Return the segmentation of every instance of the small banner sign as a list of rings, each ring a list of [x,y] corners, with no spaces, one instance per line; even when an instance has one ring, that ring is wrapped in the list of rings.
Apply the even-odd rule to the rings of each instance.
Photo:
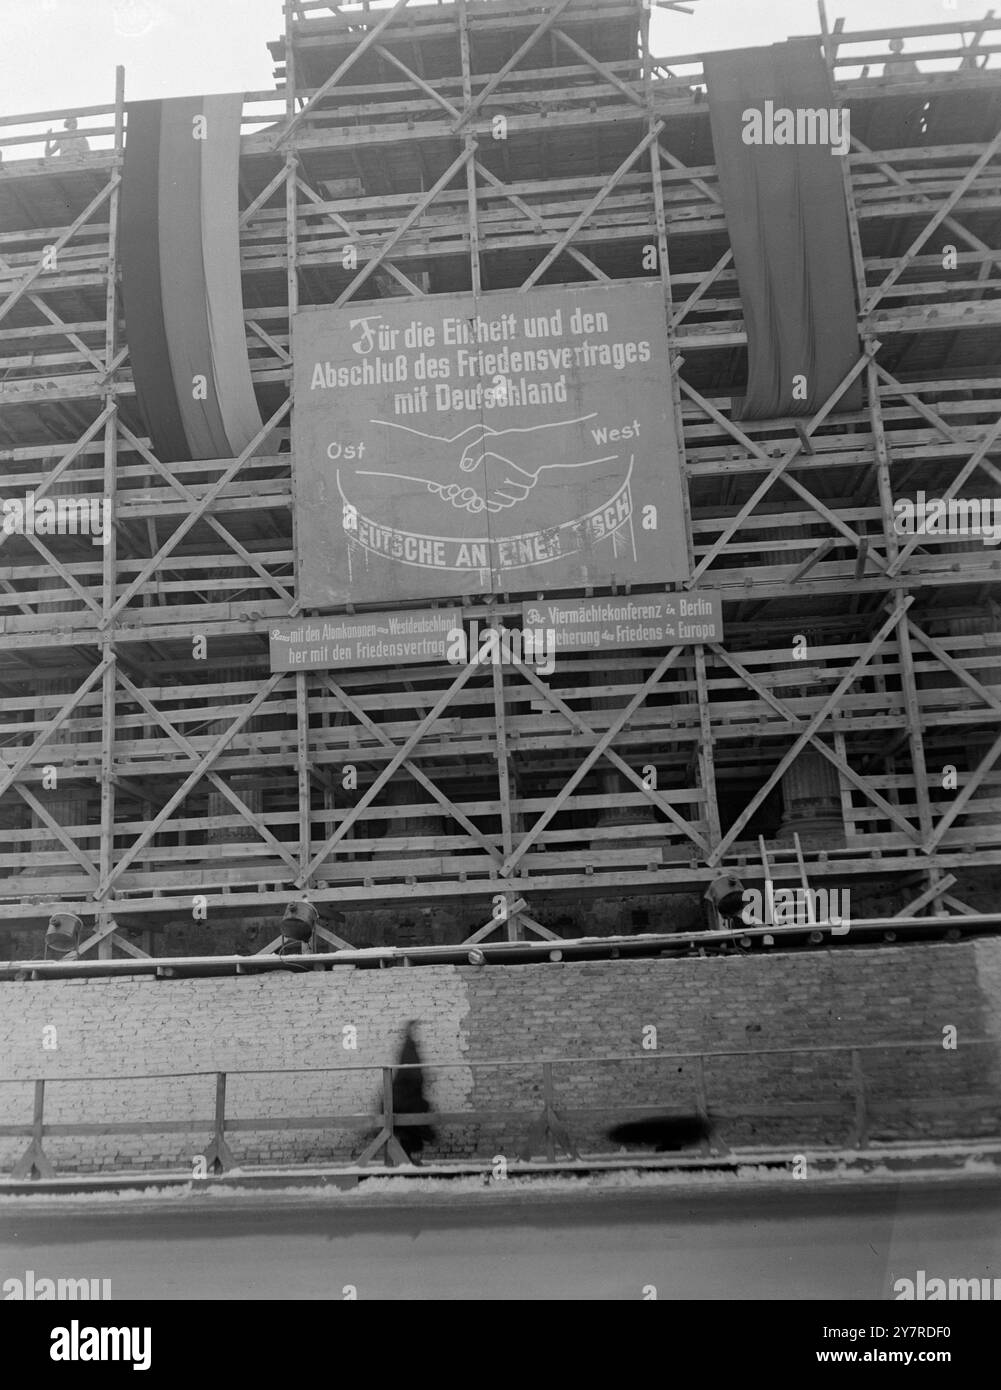
[[[630,597],[614,597],[530,602],[522,604],[523,628],[554,632],[556,650],[597,650],[638,646],[692,644],[721,641],[723,636],[721,596],[719,592],[695,591],[689,593],[647,594]]]
[[[411,664],[446,660],[450,632],[454,641],[456,629],[461,630],[461,610],[423,610],[371,613],[354,616],[281,620],[269,628],[271,672]]]

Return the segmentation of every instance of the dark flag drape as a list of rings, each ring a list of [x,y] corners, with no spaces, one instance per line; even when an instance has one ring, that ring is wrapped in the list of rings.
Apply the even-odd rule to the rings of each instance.
[[[857,361],[861,351],[857,332],[856,297],[841,160],[829,143],[765,143],[779,112],[835,112],[836,106],[827,68],[816,40],[806,38],[768,47],[709,54],[704,59],[715,159],[748,336],[748,381],[746,398],[734,405],[734,418],[752,419],[815,414]],[[857,381],[839,401],[836,410],[858,410],[862,404],[861,384]],[[753,110],[762,112],[763,142],[751,144],[744,136],[754,130],[746,115]],[[806,377],[805,399],[793,398],[795,377]],[[811,118],[804,130],[832,130],[829,117],[822,122]]]
[[[161,298],[158,193],[161,101],[132,102],[128,108],[128,132],[124,163],[121,211],[121,257],[126,336],[138,404],[158,457],[168,461],[190,458],[172,377]]]
[[[245,333],[241,280],[237,190],[242,94],[130,103],[123,177],[121,252],[126,332],[138,403],[158,456],[168,461],[232,457],[240,453],[261,429],[262,420],[253,390]]]

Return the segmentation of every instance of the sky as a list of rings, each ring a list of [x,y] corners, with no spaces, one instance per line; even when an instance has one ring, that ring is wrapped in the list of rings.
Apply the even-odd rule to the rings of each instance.
[[[281,0],[0,0],[0,116],[113,102],[116,66],[126,69],[126,98],[135,100],[216,92],[262,90],[274,87],[271,57],[265,43],[279,36],[283,27]],[[690,0],[694,14],[661,13],[654,22],[654,47],[659,57],[765,44],[794,35],[819,32],[815,0]],[[844,16],[848,30],[982,18],[987,6],[982,0],[827,0],[829,20]]]

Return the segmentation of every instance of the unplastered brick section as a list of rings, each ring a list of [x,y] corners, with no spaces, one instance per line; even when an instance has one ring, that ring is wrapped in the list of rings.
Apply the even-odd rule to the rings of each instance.
[[[952,1023],[968,1039],[991,1036],[987,1019],[1000,1002],[1001,941],[985,940],[973,945],[914,945],[891,950],[859,949],[722,958],[548,964],[473,972],[470,986],[468,1057],[475,1074],[474,1102],[481,1110],[525,1103],[526,1095],[541,1109],[541,1066],[517,1074],[475,1067],[477,1060],[500,1055],[499,1038],[508,1038],[504,1055],[527,1058],[645,1056],[649,1061],[553,1068],[558,1109],[662,1105],[665,1111],[695,1109],[695,1060],[658,1060],[658,1053],[740,1051],[759,1052],[786,1047],[856,1046],[893,1041],[927,1041],[929,1048],[864,1054],[869,1094],[877,1115],[879,1100],[947,1100],[978,1093],[998,1094],[996,1059],[991,1049],[947,1051],[941,1047],[942,1029]],[[853,1113],[850,1054],[813,1053],[707,1059],[704,1072],[710,1109],[728,1115],[722,1133],[734,1143],[848,1141]],[[902,1118],[887,1119],[873,1138],[955,1133],[957,1118],[922,1108]],[[743,1118],[748,1106],[811,1104],[839,1102],[841,1117]],[[968,1133],[992,1133],[998,1130],[996,1101],[993,1116],[971,1106],[958,1122]],[[573,1129],[580,1144],[597,1144],[612,1118],[578,1118]],[[657,1052],[643,1052],[644,1027],[657,1028]],[[481,1152],[504,1138],[493,1125],[481,1135]]]
[[[608,1114],[571,1118],[571,1129],[583,1149],[603,1147],[602,1132],[631,1105],[693,1110],[698,1076],[694,1059],[669,1059],[668,1052],[748,1051],[756,1056],[706,1060],[705,1081],[710,1108],[724,1114],[723,1136],[735,1144],[848,1142],[853,1114],[849,1053],[769,1053],[769,1049],[925,1041],[928,1048],[863,1053],[873,1139],[998,1133],[999,1049],[963,1047],[968,1038],[1001,1038],[1001,939],[721,958],[559,963],[501,967],[447,966],[164,980],[145,978],[0,984],[1,1073],[19,1084],[0,1088],[4,1123],[31,1123],[33,1078],[45,1076],[47,1122],[92,1124],[198,1118],[207,1124],[190,1134],[46,1135],[44,1147],[59,1171],[186,1164],[209,1145],[217,1069],[228,1073],[227,1115],[234,1120],[267,1119],[277,1127],[228,1135],[236,1160],[249,1163],[346,1160],[373,1134],[379,1072],[313,1073],[308,1068],[393,1061],[405,1022],[417,1018],[431,1101],[437,1110],[543,1110],[542,1060],[571,1057],[581,1061],[553,1066],[558,1110],[609,1106]],[[430,1156],[516,1154],[530,1121],[444,1127]],[[338,1113],[374,1115],[371,1131],[284,1127],[282,1119]],[[749,1116],[747,1108],[807,1105],[837,1104],[836,1116]],[[0,1166],[8,1172],[28,1140],[0,1139]],[[881,1104],[914,1100],[900,1115],[879,1117]],[[643,1051],[644,1029],[656,1027],[657,1051]],[[145,1073],[210,1073],[142,1082]],[[57,1050],[43,1049],[43,1029],[55,1026]],[[958,1032],[957,1050],[942,1047],[943,1028]],[[357,1028],[357,1050],[344,1049],[344,1028]],[[476,1065],[500,1060],[519,1062],[514,1070]],[[288,1069],[277,1075],[249,1075],[253,1068]],[[608,1056],[644,1059],[609,1065],[598,1060]],[[125,1078],[116,1082],[68,1080],[109,1075]],[[986,1111],[975,1097],[994,1097]]]
[[[998,948],[998,942],[992,939],[981,939],[972,944],[980,991],[985,1002],[984,1021],[985,1035],[1001,1039],[1001,952]]]

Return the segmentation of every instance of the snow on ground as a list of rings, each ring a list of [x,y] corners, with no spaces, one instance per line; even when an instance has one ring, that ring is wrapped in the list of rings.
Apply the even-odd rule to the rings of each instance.
[[[293,1169],[273,1173],[274,1183],[257,1184],[260,1174],[233,1170],[225,1180],[195,1181],[163,1187],[154,1185],[115,1191],[84,1191],[67,1187],[66,1192],[4,1193],[0,1186],[0,1211],[46,1204],[118,1205],[130,1202],[182,1202],[191,1198],[230,1201],[272,1199],[359,1204],[372,1200],[433,1199],[447,1203],[450,1198],[493,1200],[539,1196],[579,1197],[655,1190],[736,1189],[747,1184],[766,1184],[785,1189],[792,1180],[799,1186],[858,1184],[877,1181],[916,1182],[999,1176],[999,1166],[987,1156],[969,1153],[959,1165],[904,1170],[878,1161],[862,1165],[845,1158],[826,1157],[823,1169],[818,1166],[819,1156],[807,1155],[809,1178],[795,1181],[790,1171],[750,1164],[714,1171],[623,1169],[591,1173],[551,1172],[511,1175],[500,1180],[487,1174],[467,1174],[455,1177],[386,1175],[369,1176],[350,1189],[316,1181],[306,1184],[293,1182],[298,1176]],[[280,1186],[282,1177],[290,1179],[290,1186]]]

